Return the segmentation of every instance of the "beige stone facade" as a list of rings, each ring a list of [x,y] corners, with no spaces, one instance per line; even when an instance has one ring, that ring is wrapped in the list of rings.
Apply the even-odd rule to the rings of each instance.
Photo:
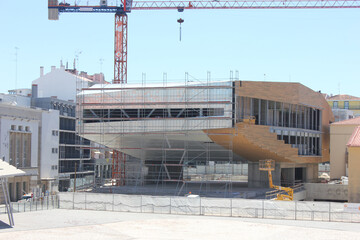
[[[351,119],[334,123],[330,127],[330,150],[331,148],[330,155],[330,175],[331,179],[339,179],[343,176],[348,176],[347,149],[346,143],[347,144],[356,127],[360,125],[360,118],[354,118],[356,119]]]
[[[348,147],[349,161],[349,168],[348,197],[348,201],[354,203],[360,203],[360,151],[360,147]]]

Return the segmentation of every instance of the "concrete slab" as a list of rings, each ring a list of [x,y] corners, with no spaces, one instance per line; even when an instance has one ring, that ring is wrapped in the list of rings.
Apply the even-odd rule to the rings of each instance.
[[[55,210],[21,213],[14,214],[15,228],[6,227],[7,218],[5,214],[0,215],[0,222],[4,223],[0,233],[0,239],[23,240],[40,239],[75,239],[79,240],[108,239],[126,240],[161,239],[177,240],[182,239],[225,239],[229,240],[236,239],[290,239],[294,240],[313,239],[360,239],[360,229],[358,224],[350,223],[324,222],[297,221],[287,220],[255,219],[234,218],[224,217],[192,216],[156,214],[112,212],[55,209]]]

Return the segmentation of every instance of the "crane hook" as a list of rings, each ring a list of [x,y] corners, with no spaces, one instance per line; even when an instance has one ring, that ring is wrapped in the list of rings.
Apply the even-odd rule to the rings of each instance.
[[[180,42],[181,40],[181,24],[185,21],[181,18],[180,17],[177,21],[180,25]]]

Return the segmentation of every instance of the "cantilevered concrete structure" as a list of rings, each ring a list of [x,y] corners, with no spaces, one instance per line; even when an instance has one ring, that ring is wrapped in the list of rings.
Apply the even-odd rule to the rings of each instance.
[[[126,160],[122,158],[120,163],[122,183],[126,185],[139,185],[154,184],[158,187],[169,186],[176,186],[180,194],[186,184],[197,184],[199,192],[220,190],[232,192],[232,186],[244,180],[244,176],[248,175],[248,186],[253,187],[267,187],[267,175],[258,171],[258,160],[271,158],[276,161],[276,169],[274,175],[274,184],[293,185],[297,181],[301,182],[312,181],[317,178],[318,163],[329,161],[329,124],[333,119],[331,109],[321,93],[316,92],[298,83],[235,81],[213,82],[208,81],[199,83],[185,81],[184,83],[97,85],[83,90],[78,96],[80,120],[79,129],[84,137],[126,154]]]

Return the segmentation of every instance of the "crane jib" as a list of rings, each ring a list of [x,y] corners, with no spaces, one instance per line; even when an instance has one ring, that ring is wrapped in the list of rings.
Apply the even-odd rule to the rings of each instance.
[[[93,7],[85,6],[71,6],[67,7],[57,6],[50,6],[47,8],[52,9],[58,9],[59,12],[67,12],[69,13],[74,12],[78,12],[91,13],[89,12],[96,13],[120,13],[131,12],[131,8],[127,8],[125,12],[123,8],[124,7],[105,7],[91,6]]]
[[[180,10],[187,9],[317,9],[340,8],[360,8],[360,0],[284,0],[229,0],[225,1],[221,0],[199,1],[176,1],[172,0],[164,1],[140,1],[126,0],[125,8],[121,3],[117,5],[87,6],[64,4],[58,4],[54,3],[54,0],[48,0],[48,9],[58,9],[59,12],[94,12],[105,13],[103,12],[115,13],[119,11],[128,12],[132,10],[151,10],[182,9]]]

